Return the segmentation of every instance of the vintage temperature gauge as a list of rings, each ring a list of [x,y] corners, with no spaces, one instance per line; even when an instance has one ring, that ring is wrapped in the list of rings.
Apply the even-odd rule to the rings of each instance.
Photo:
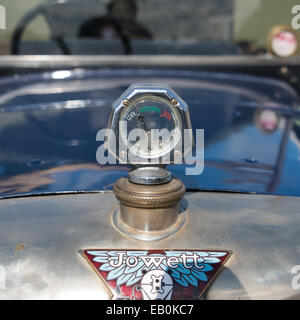
[[[187,104],[167,85],[153,84],[133,84],[125,92],[113,105],[109,122],[108,149],[121,163],[128,163],[133,166],[133,170],[129,172],[128,177],[122,177],[114,184],[113,191],[120,204],[118,208],[113,211],[113,223],[116,229],[130,237],[147,241],[159,240],[175,233],[185,225],[186,215],[180,202],[185,192],[185,187],[179,179],[172,178],[170,172],[165,169],[166,165],[175,162],[192,148],[192,137],[190,117]]]
[[[126,122],[126,129],[122,128],[120,131],[120,135],[124,143],[127,143],[129,151],[136,156],[142,159],[157,159],[172,151],[177,145],[181,139],[182,123],[181,116],[178,107],[178,102],[174,100],[175,105],[168,99],[163,98],[159,96],[145,94],[132,99],[131,103],[128,100],[128,107],[121,112],[120,120]],[[135,129],[140,129],[144,130],[144,134],[132,141],[128,140],[129,134]]]
[[[123,163],[129,163],[139,168],[147,166],[147,169],[140,172],[136,171],[129,174],[129,179],[135,183],[148,184],[157,184],[170,181],[170,175],[161,168],[170,163],[174,163],[176,159],[183,157],[184,153],[188,148],[183,149],[183,143],[192,146],[192,133],[188,131],[184,136],[185,129],[191,129],[190,117],[187,104],[167,85],[161,84],[133,84],[125,92],[113,105],[109,124],[109,128],[113,131],[116,138],[116,144],[111,145],[108,138],[109,150]]]

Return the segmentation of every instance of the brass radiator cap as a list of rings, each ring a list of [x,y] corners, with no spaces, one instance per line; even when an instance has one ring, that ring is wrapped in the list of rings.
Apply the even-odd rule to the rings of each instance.
[[[130,182],[128,178],[120,178],[115,184],[113,188],[114,193],[120,204],[119,208],[113,211],[113,224],[118,230],[130,237],[141,240],[150,241],[159,240],[167,237],[175,233],[182,228],[186,220],[186,214],[179,203],[183,196],[186,189],[181,180],[173,178],[170,182],[159,185],[141,185]]]
[[[173,178],[169,183],[158,185],[139,185],[131,182],[126,178],[120,178],[114,185],[113,190],[116,197],[121,203],[131,207],[146,208],[159,208],[171,206],[178,203],[184,195],[186,189],[183,183],[178,179]]]

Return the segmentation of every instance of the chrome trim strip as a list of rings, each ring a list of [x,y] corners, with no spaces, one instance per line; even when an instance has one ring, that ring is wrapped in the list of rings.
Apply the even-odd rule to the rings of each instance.
[[[133,66],[145,66],[149,65],[154,66],[182,66],[186,67],[199,66],[257,66],[291,66],[300,65],[300,58],[297,57],[281,59],[267,56],[260,56],[256,57],[250,56],[196,56],[152,55],[135,55],[127,56],[121,55],[105,56],[85,56],[41,55],[26,55],[14,56],[4,55],[0,57],[0,68],[7,68],[11,67],[18,68],[63,68],[84,67],[107,66],[124,66],[128,67]]]

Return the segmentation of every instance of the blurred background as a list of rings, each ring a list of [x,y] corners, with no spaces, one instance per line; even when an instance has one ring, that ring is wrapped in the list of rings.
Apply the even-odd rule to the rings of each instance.
[[[294,5],[298,4],[296,0],[184,0],[74,0],[64,0],[59,1],[51,0],[1,0],[1,4],[6,8],[7,30],[0,30],[0,54],[9,54],[11,50],[11,41],[14,33],[22,18],[43,3],[69,3],[74,10],[62,9],[58,6],[49,10],[49,16],[52,20],[52,25],[48,23],[43,15],[38,15],[27,24],[22,35],[22,41],[37,42],[50,40],[57,31],[62,37],[75,38],[79,36],[80,29],[90,18],[103,17],[112,14],[116,17],[118,21],[126,22],[124,27],[128,26],[130,39],[138,38],[149,41],[178,43],[193,44],[201,42],[212,43],[220,42],[230,44],[243,43],[249,53],[266,49],[266,38],[274,25],[291,25],[292,15],[291,10]],[[191,47],[189,50],[175,53],[192,54],[202,53]],[[106,29],[100,37],[109,39],[110,33]],[[166,49],[158,53],[173,53]],[[23,53],[30,53],[24,46]],[[154,53],[145,49],[144,53]]]

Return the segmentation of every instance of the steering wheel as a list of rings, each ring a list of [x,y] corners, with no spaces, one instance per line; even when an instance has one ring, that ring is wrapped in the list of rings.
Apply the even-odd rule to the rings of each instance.
[[[54,20],[51,16],[51,10],[58,8],[59,12],[68,12],[67,8],[60,8],[62,7],[71,6],[72,8],[77,5],[79,9],[85,9],[89,6],[91,6],[94,12],[103,7],[97,4],[93,3],[84,3],[76,1],[69,1],[69,2],[58,0],[53,1],[40,4],[25,15],[21,20],[17,26],[13,33],[11,45],[11,54],[16,55],[20,54],[20,44],[22,36],[28,26],[34,19],[40,15],[44,17],[51,31],[51,39],[53,39],[60,50],[63,54],[68,55],[72,54],[69,48],[64,39],[61,35],[56,35],[55,28],[57,29],[57,27]],[[115,29],[116,33],[120,39],[122,44],[123,49],[125,54],[129,54],[132,52],[130,40],[124,29],[120,23],[113,17],[109,16],[103,16],[109,21],[111,26]]]
[[[99,38],[98,30],[103,24],[111,26],[116,31],[116,35],[121,39],[125,54],[130,54],[132,53],[132,49],[130,39],[128,35],[120,22],[114,17],[110,15],[106,15],[106,16],[90,18],[82,24],[79,30],[78,37],[86,37]]]

